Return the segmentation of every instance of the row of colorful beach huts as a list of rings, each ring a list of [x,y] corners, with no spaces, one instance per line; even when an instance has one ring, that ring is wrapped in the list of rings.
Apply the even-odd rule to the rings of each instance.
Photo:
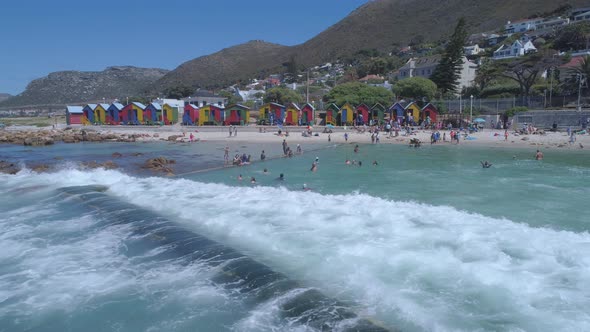
[[[119,103],[105,104],[88,104],[84,106],[67,106],[66,117],[68,124],[97,125],[170,125],[180,122],[185,125],[243,125],[248,124],[250,115],[248,107],[238,104],[231,105],[227,107],[212,105],[206,105],[201,107],[185,102],[183,108],[181,100],[180,103],[160,103],[154,102],[147,105],[137,102],[132,102],[125,106]]]
[[[250,108],[240,104],[235,104],[225,107],[211,104],[199,107],[187,102],[179,101],[175,103],[151,103],[147,106],[137,102],[132,102],[125,106],[119,103],[105,104],[88,104],[84,106],[67,106],[67,124],[98,125],[171,125],[179,122],[184,125],[247,125],[250,121]],[[347,103],[339,107],[335,104],[329,104],[322,116],[323,124],[336,126],[374,124],[382,123],[387,120],[395,120],[401,123],[416,124],[423,121],[437,122],[438,112],[436,107],[429,103],[421,107],[415,102],[398,101],[388,108],[378,103],[370,107],[364,103],[357,106]],[[306,125],[315,124],[316,114],[315,107],[308,102],[301,107],[294,103],[284,105],[270,102],[259,107],[258,124],[275,125]]]
[[[417,124],[423,121],[436,122],[438,115],[438,110],[433,104],[429,103],[421,107],[417,102],[411,102],[399,101],[388,107],[378,103],[371,107],[365,104],[354,106],[350,103],[346,103],[340,107],[335,104],[328,105],[323,116],[323,124],[336,126],[351,125],[380,124],[388,120],[395,120],[401,123]],[[315,108],[310,104],[305,104],[302,108],[293,103],[286,106],[276,103],[269,103],[262,106],[259,110],[259,123],[264,124],[305,125],[314,123],[315,118]]]

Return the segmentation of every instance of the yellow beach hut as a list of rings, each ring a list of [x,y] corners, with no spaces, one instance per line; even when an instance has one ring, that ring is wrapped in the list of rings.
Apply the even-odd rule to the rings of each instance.
[[[405,113],[407,117],[407,120],[412,119],[412,121],[416,123],[419,121],[421,112],[421,108],[415,103],[417,102],[410,102],[405,108]],[[411,116],[412,118],[408,118]]]
[[[93,111],[94,113],[94,123],[97,124],[101,124],[101,125],[106,123],[106,117],[107,111],[110,106],[109,104],[97,104]]]
[[[356,110],[354,109],[356,108],[351,105],[352,104],[346,103],[340,108],[340,125],[352,125],[353,123],[353,117]]]

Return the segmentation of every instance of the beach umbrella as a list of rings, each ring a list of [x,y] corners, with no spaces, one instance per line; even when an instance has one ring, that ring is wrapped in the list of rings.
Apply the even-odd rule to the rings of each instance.
[[[486,121],[485,119],[481,118],[477,118],[473,120],[474,122],[479,123],[485,123]]]

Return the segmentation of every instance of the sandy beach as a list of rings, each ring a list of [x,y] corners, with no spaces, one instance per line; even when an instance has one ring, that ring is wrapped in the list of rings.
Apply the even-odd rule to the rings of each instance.
[[[266,132],[261,132],[259,126],[238,127],[237,136],[229,136],[229,127],[187,127],[179,126],[157,127],[119,127],[103,126],[101,127],[81,127],[87,129],[94,130],[104,133],[139,135],[138,141],[168,140],[170,136],[178,136],[176,140],[185,142],[190,140],[190,133],[194,135],[194,141],[204,143],[209,141],[220,142],[280,143],[285,139],[290,143],[302,144],[309,143],[322,143],[330,141],[334,143],[340,143],[371,144],[371,134],[367,131],[362,133],[353,128],[333,128],[331,134],[323,133],[324,127],[313,127],[313,136],[305,138],[302,134],[305,128],[288,128],[288,136],[283,132],[279,136],[276,127],[266,127]],[[553,148],[583,150],[590,150],[590,134],[576,135],[576,140],[573,144],[569,144],[569,137],[566,132],[546,132],[542,135],[536,134],[519,134],[514,131],[509,131],[508,141],[504,137],[504,130],[483,129],[485,130],[470,134],[467,139],[462,137],[458,145],[465,145],[499,147],[510,147]],[[424,144],[430,144],[431,130],[416,130],[414,134],[408,136],[400,135],[396,137],[392,137],[381,131],[379,144],[409,144],[410,139],[417,138]],[[441,137],[446,133],[446,140],[436,144],[451,144],[448,130],[440,130]],[[345,133],[348,133],[348,141],[345,140]]]

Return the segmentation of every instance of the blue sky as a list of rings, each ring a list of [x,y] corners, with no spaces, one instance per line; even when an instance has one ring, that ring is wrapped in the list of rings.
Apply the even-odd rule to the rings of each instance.
[[[95,71],[114,65],[127,65],[173,69],[185,61],[234,45],[256,39],[287,45],[294,45],[304,42],[340,20],[369,0],[298,0],[294,1],[276,0],[213,0],[209,1],[189,0],[76,0],[3,0],[0,6],[0,92],[15,94],[22,92],[30,81],[54,71],[67,70]]]

